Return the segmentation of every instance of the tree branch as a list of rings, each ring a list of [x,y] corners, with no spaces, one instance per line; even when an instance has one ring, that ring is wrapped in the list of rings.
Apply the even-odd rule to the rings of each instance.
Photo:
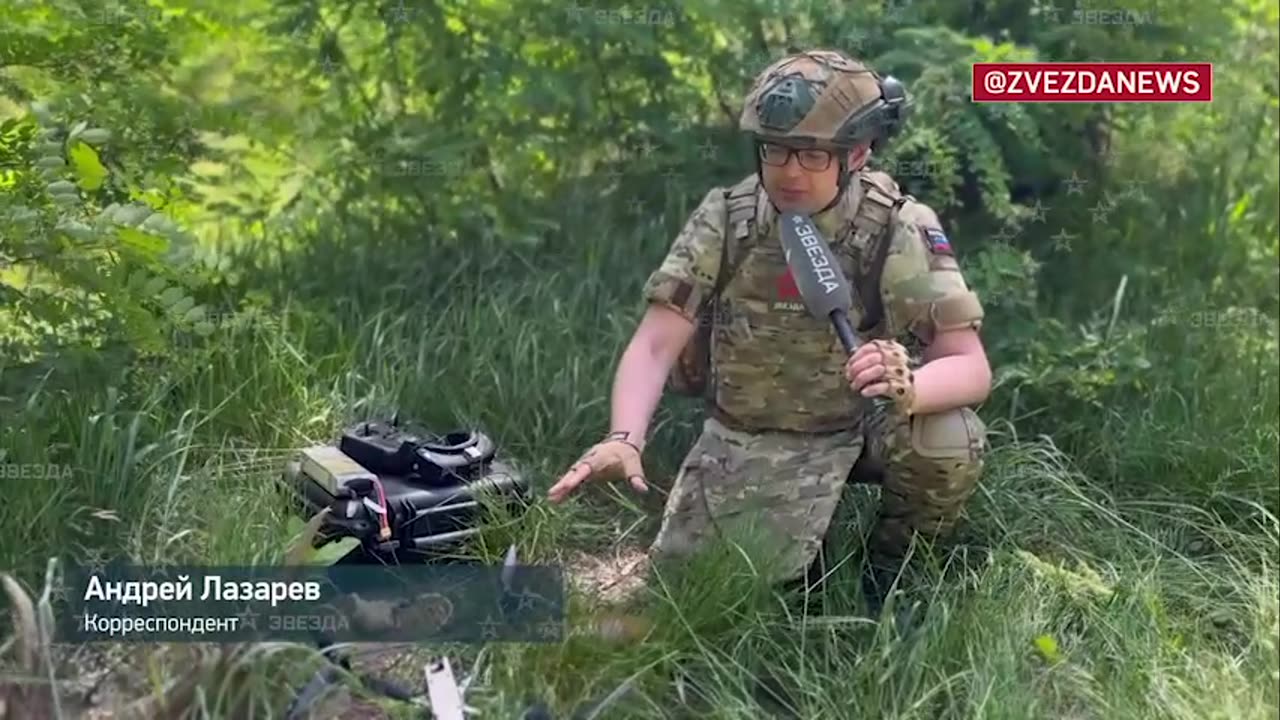
[[[719,85],[712,85],[716,96],[718,105],[735,131],[738,129],[739,116],[732,108],[724,97]]]

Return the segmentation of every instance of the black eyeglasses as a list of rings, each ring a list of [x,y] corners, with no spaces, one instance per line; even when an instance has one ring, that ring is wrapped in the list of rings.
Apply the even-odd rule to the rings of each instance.
[[[823,171],[830,167],[834,155],[830,150],[814,149],[795,149],[772,143],[758,143],[758,154],[761,161],[765,164],[773,166],[785,166],[793,154],[797,156],[800,166],[806,170],[818,172]]]

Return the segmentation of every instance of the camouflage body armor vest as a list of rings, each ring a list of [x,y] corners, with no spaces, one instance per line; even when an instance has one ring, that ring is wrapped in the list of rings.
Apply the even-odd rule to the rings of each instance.
[[[849,388],[842,371],[847,358],[829,322],[810,317],[787,267],[776,225],[776,211],[754,174],[726,191],[727,229],[716,288],[699,312],[698,329],[673,371],[671,385],[678,393],[704,396],[711,414],[732,427],[751,430],[826,432],[855,427],[861,417],[861,404]],[[884,329],[880,279],[898,207],[908,199],[885,172],[858,172],[841,202],[823,215],[835,212],[835,218],[815,217],[854,289],[852,320],[862,339],[878,338]]]

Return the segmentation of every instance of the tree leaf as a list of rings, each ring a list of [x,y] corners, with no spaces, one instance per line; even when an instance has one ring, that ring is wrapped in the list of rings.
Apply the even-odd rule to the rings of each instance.
[[[128,304],[124,309],[124,317],[128,336],[138,349],[147,353],[158,353],[163,351],[165,346],[163,337],[157,324],[150,314],[143,308],[133,304]]]
[[[149,297],[154,296],[161,292],[166,286],[166,282],[163,278],[155,277],[146,283],[143,289],[143,295]]]
[[[164,307],[171,307],[184,297],[184,290],[176,286],[171,286],[164,291],[156,300]]]
[[[94,232],[92,228],[78,221],[71,219],[64,219],[58,223],[55,229],[61,231],[75,239],[84,241],[94,238]]]
[[[130,227],[116,227],[117,235],[125,246],[135,250],[151,258],[158,258],[169,249],[170,244],[167,238],[155,235]]]
[[[34,101],[30,107],[33,115],[35,115],[38,121],[43,124],[50,124],[55,121],[47,102],[43,101]]]
[[[144,288],[150,276],[145,270],[140,268],[132,271],[129,275],[126,284],[126,289],[132,293],[144,294]],[[163,280],[161,282],[163,286]]]
[[[359,546],[360,542],[354,538],[344,538],[339,540],[331,541],[314,552],[308,564],[330,566],[349,552]]]
[[[102,128],[92,128],[85,131],[79,136],[82,141],[94,146],[99,146],[107,143],[110,139],[110,132]]]
[[[22,226],[26,226],[40,217],[39,213],[35,210],[27,206],[19,205],[11,209],[8,219],[9,222]]]
[[[169,307],[169,312],[176,316],[182,321],[186,321],[186,313],[194,308],[196,300],[190,296],[181,297]]]
[[[308,534],[309,522],[305,522],[295,515],[289,517],[285,524],[285,531],[290,539],[286,545],[287,550],[286,565],[331,565],[360,544],[358,539],[348,537],[327,543],[319,549],[314,548],[310,542],[304,542],[304,534]],[[310,522],[314,523],[319,519],[314,517]]]
[[[183,323],[199,325],[200,322],[205,322],[207,318],[206,311],[206,306],[202,305],[197,305],[185,311],[181,319]]]
[[[74,169],[81,188],[88,191],[96,190],[101,187],[108,173],[106,169],[101,163],[97,153],[92,147],[82,141],[76,141],[71,147],[68,154]]]
[[[178,229],[175,223],[163,213],[157,212],[149,217],[137,227],[141,230],[172,237],[172,233]]]
[[[110,216],[110,219],[117,224],[126,226],[135,227],[149,218],[154,212],[148,205],[133,203],[128,205],[117,207]]]

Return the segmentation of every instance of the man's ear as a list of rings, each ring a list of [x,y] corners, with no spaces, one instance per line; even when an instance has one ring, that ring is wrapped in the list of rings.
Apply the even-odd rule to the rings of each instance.
[[[863,144],[850,150],[848,158],[848,167],[852,170],[860,170],[869,160],[871,153],[870,144]]]

